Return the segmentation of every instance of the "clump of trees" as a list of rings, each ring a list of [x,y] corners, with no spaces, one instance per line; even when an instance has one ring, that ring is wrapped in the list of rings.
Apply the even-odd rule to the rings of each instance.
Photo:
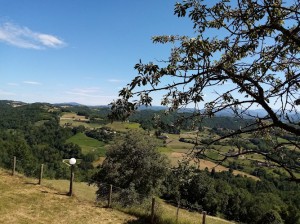
[[[230,172],[218,172],[206,170],[202,171],[195,167],[183,161],[177,168],[173,168],[165,182],[166,190],[162,197],[175,203],[187,208],[201,211],[204,210],[213,215],[221,214],[228,219],[243,223],[300,223],[299,193],[296,193],[295,198],[290,196],[299,190],[299,185],[289,181],[286,181],[284,177],[276,178],[266,173],[257,181],[250,178],[246,178],[239,175],[235,176]]]
[[[192,22],[195,35],[191,37],[174,35],[154,36],[152,42],[162,44],[172,44],[172,48],[169,58],[156,63],[152,62],[146,63],[140,62],[135,65],[138,75],[124,88],[119,92],[120,98],[113,102],[111,107],[112,111],[111,118],[124,118],[130,115],[142,105],[151,105],[153,99],[151,95],[155,92],[162,92],[161,104],[168,107],[170,111],[192,106],[194,107],[193,121],[222,112],[230,110],[239,118],[253,118],[253,122],[237,130],[210,143],[234,136],[241,137],[245,133],[256,133],[263,137],[269,138],[273,131],[286,132],[292,136],[288,142],[279,142],[276,138],[272,138],[272,148],[267,152],[252,150],[244,153],[257,153],[263,155],[275,165],[284,169],[289,173],[292,180],[300,182],[300,179],[294,174],[300,171],[300,162],[285,151],[286,147],[296,151],[300,149],[298,140],[292,140],[300,136],[299,116],[300,94],[300,77],[299,62],[300,40],[299,36],[300,28],[300,0],[291,1],[273,0],[256,1],[240,0],[233,1],[221,0],[211,4],[206,4],[207,1],[187,0],[175,4],[174,14],[180,17],[189,17]],[[263,113],[251,114],[251,108],[261,108]],[[204,145],[195,155],[203,154],[208,145]],[[172,83],[167,83],[162,80],[172,80]],[[208,90],[210,97],[204,97]],[[213,94],[209,93],[213,90]],[[221,161],[228,157],[224,157]]]
[[[116,133],[113,129],[106,127],[102,127],[100,128],[91,130],[87,130],[85,133],[87,136],[98,140],[103,142],[108,143],[113,140],[114,137]]]
[[[136,131],[130,131],[119,138],[115,140],[115,142],[108,150],[103,164],[99,167],[99,171],[93,176],[91,182],[99,186],[98,195],[100,197],[103,189],[102,185],[103,183],[110,184],[123,189],[129,189],[131,195],[136,195],[136,200],[141,200],[155,194],[159,195],[161,193],[162,183],[168,171],[168,161],[164,155],[160,154],[157,150],[157,140],[154,138],[142,132]]]

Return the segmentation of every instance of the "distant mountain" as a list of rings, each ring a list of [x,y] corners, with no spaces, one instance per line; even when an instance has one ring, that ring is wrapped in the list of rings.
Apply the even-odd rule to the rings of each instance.
[[[245,118],[259,117],[263,117],[267,115],[267,112],[263,109],[257,109],[253,110],[247,110],[247,112],[249,115],[250,116],[245,115]],[[232,110],[230,109],[226,109],[216,113],[217,116],[230,116],[228,117],[234,116],[234,114]]]
[[[20,101],[6,100],[0,100],[0,105],[9,105],[13,107],[17,107],[25,105],[26,105],[28,104]]]
[[[98,105],[90,106],[83,104],[82,104],[75,102],[67,102],[63,103],[56,103],[51,105],[58,106],[67,106],[71,107],[73,106],[95,108],[110,108],[110,106],[108,105]],[[245,115],[244,118],[249,119],[253,118],[254,117],[263,117],[267,115],[266,111],[263,109],[255,109],[253,110],[249,110],[246,112],[250,115],[249,116]],[[13,107],[17,107],[30,104],[31,103],[20,102],[22,101],[4,100],[0,100],[0,104],[4,104],[9,105]],[[148,110],[159,111],[166,110],[169,108],[162,106],[149,106],[147,107],[143,105],[138,108],[139,111],[144,110]],[[233,117],[235,116],[232,110],[230,109],[226,109],[216,113],[216,116],[221,117]],[[298,115],[294,113],[288,113],[289,117],[289,119],[291,119],[296,122],[300,120],[300,115]],[[178,110],[179,113],[191,113],[195,110],[192,108],[183,108]],[[286,120],[285,116],[280,118],[282,120]],[[48,103],[44,103],[40,102],[40,104],[50,104]]]
[[[143,105],[139,107],[138,110],[152,110],[157,111],[166,110],[167,108],[168,107],[158,106],[145,106]]]
[[[247,110],[247,114],[249,115],[244,114],[243,117],[246,119],[251,119],[257,117],[262,118],[268,115],[266,111],[263,109],[256,109],[254,110]],[[227,109],[216,113],[216,116],[225,117],[233,117],[234,115],[233,111],[229,109]],[[300,115],[295,113],[287,112],[287,114],[292,121],[295,122],[299,122],[300,118]],[[279,111],[278,111],[274,109],[274,111],[282,121],[287,121],[287,118],[279,115]]]
[[[262,109],[257,109],[255,110],[248,110],[247,113],[251,116],[245,116],[245,118],[253,118],[251,117],[255,116],[261,117],[267,115],[267,113]],[[234,117],[235,115],[231,109],[225,109],[223,110],[216,113],[215,112],[215,116],[222,117]],[[192,113],[196,110],[192,108],[181,108],[183,109],[179,109],[178,112],[185,113]],[[201,109],[200,112],[203,113],[204,113],[204,109]]]
[[[77,103],[78,102],[68,102],[64,103],[56,103],[52,105],[59,106],[85,106],[85,105]]]

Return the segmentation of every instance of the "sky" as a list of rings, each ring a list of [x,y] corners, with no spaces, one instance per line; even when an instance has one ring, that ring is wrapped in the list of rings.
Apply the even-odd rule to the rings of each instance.
[[[75,102],[86,105],[107,105],[118,97],[118,91],[128,83],[137,75],[134,66],[140,59],[145,62],[167,59],[172,46],[152,44],[151,37],[157,35],[188,35],[193,33],[192,24],[187,18],[179,18],[173,14],[175,0],[116,0],[112,1],[94,0],[0,0],[0,100],[15,100],[29,103],[38,102],[58,103]],[[154,105],[159,105],[159,100],[154,100]]]

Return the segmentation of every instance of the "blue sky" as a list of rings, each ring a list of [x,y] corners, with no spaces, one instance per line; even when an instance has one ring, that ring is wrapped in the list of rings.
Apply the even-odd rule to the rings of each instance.
[[[118,96],[118,91],[134,78],[137,74],[133,67],[141,59],[145,62],[166,59],[169,54],[171,46],[157,45],[152,43],[151,36],[167,34],[192,34],[192,25],[188,19],[178,18],[172,14],[176,0],[116,0],[112,1],[90,0],[53,0],[49,1],[33,0],[0,0],[0,100],[19,100],[25,102],[47,102],[51,103],[76,102],[87,105],[106,105]],[[158,105],[159,99],[153,103]]]

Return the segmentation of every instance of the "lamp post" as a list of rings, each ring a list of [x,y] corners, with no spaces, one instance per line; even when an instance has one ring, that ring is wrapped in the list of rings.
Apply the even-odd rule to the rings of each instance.
[[[76,164],[76,160],[75,158],[71,158],[69,161],[69,163],[71,166],[70,182],[70,186],[68,196],[72,196],[73,192],[73,188],[74,172],[74,165]]]

